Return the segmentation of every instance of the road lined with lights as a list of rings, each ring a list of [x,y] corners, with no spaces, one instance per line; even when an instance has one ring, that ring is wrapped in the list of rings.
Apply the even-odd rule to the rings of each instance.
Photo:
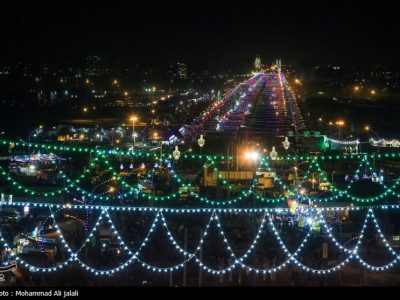
[[[202,115],[199,127],[206,131],[226,132],[228,133],[237,132],[242,129],[252,132],[265,132],[281,134],[291,130],[297,131],[304,128],[304,123],[295,97],[283,73],[279,69],[278,71],[262,72],[257,74],[244,83],[242,83],[230,92],[227,97],[220,101],[215,103],[206,111]]]

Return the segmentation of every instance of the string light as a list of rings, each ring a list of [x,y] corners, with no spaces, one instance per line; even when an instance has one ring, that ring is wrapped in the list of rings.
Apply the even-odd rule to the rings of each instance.
[[[14,141],[0,139],[0,144],[5,145],[12,145],[22,147],[30,147],[50,151],[60,151],[84,153],[96,153],[101,155],[114,156],[142,157],[147,158],[157,158],[159,154],[148,151],[137,151],[127,150],[125,151],[117,149],[107,149],[89,148],[69,146],[63,146],[43,144],[33,143],[29,143]],[[377,159],[384,158],[400,158],[400,152],[395,152],[391,153],[382,153],[378,154],[374,153],[366,154],[348,153],[333,155],[299,155],[295,156],[291,155],[285,155],[279,156],[278,160],[301,161],[315,158],[319,160],[334,160],[355,159],[359,159],[364,156]],[[234,159],[233,156],[216,155],[206,154],[191,154],[185,153],[180,157],[187,159],[197,159],[201,160],[206,159],[219,160]],[[268,155],[265,155],[260,158],[270,159]],[[170,154],[163,154],[165,159]]]
[[[144,210],[157,213],[150,229],[139,248],[133,253],[126,245],[118,233],[112,221],[107,208],[101,207],[97,207],[101,212],[98,219],[91,232],[82,245],[77,251],[73,252],[64,238],[56,222],[50,204],[49,206],[51,217],[55,223],[55,227],[60,236],[61,242],[65,249],[70,253],[70,257],[61,264],[55,267],[45,268],[35,266],[26,262],[13,252],[11,253],[21,265],[25,267],[30,267],[39,272],[50,272],[57,271],[67,266],[72,262],[76,262],[84,269],[96,275],[110,275],[122,270],[130,264],[136,261],[149,271],[160,272],[174,271],[180,268],[187,262],[193,258],[202,269],[212,274],[224,274],[232,270],[238,266],[245,268],[252,272],[265,274],[279,271],[290,264],[296,265],[306,271],[318,274],[324,274],[336,271],[348,263],[351,259],[356,258],[362,266],[374,271],[384,271],[398,264],[400,258],[386,240],[379,226],[371,208],[369,208],[356,245],[353,249],[348,249],[337,242],[321,214],[324,211],[343,209],[349,208],[337,208],[314,209],[318,212],[315,220],[322,223],[323,227],[327,230],[328,236],[340,249],[350,254],[345,260],[336,266],[328,269],[313,269],[301,263],[298,259],[298,255],[307,242],[312,231],[311,227],[304,239],[295,252],[290,253],[276,229],[269,212],[278,211],[278,208],[260,209],[257,212],[264,211],[264,216],[255,238],[248,249],[241,257],[237,257],[231,248],[219,221],[216,209],[207,209],[207,213],[212,213],[203,235],[194,253],[190,253],[180,247],[168,229],[163,213],[162,211],[178,213],[183,213],[184,209],[179,210],[161,208],[157,209],[151,208],[138,208],[138,210]],[[107,221],[110,225],[114,234],[117,238],[123,248],[128,251],[130,257],[120,266],[106,270],[100,270],[90,267],[79,258],[78,254],[94,235],[98,227],[102,221]],[[183,262],[171,267],[163,268],[152,266],[138,258],[141,250],[147,243],[151,234],[161,219],[162,225],[166,230],[167,235],[173,246],[186,256]],[[267,216],[272,230],[287,258],[281,265],[268,269],[260,269],[248,266],[244,262],[250,253],[254,250],[260,235],[266,222]],[[199,250],[209,229],[211,222],[215,222],[227,249],[234,261],[230,266],[219,270],[213,269],[207,266],[197,258],[196,254]],[[369,218],[373,220],[375,229],[386,247],[395,258],[385,265],[379,266],[373,266],[365,262],[358,254],[360,244]],[[236,212],[241,209],[224,209],[219,212],[233,211]],[[1,235],[0,239],[6,247],[10,248]],[[243,212],[256,211],[253,209],[242,209]],[[391,208],[388,206],[380,206],[381,210]],[[66,207],[57,204],[58,208]],[[205,211],[198,208],[197,212]],[[398,204],[395,208],[399,208]]]
[[[15,180],[1,167],[0,174],[6,178],[17,190],[31,196],[43,196],[47,197],[59,195],[72,189],[90,198],[102,200],[120,199],[135,194],[146,200],[153,201],[165,201],[172,200],[178,197],[183,193],[179,190],[162,196],[148,194],[140,191],[138,184],[134,186],[127,183],[112,166],[104,154],[96,156],[88,169],[74,180],[69,179],[60,169],[63,179],[68,183],[65,187],[49,192],[41,192],[30,189],[20,184]],[[383,192],[378,195],[370,197],[360,197],[350,194],[350,189],[354,180],[342,191],[330,183],[333,195],[329,197],[320,198],[307,196],[300,193],[301,185],[293,189],[288,189],[278,177],[274,180],[283,187],[286,193],[282,196],[269,198],[257,194],[256,189],[257,180],[254,179],[250,189],[240,191],[239,195],[232,199],[224,200],[210,199],[200,195],[193,191],[189,193],[200,201],[204,203],[216,206],[225,206],[234,204],[244,200],[252,194],[254,194],[255,199],[264,202],[278,203],[296,195],[300,199],[321,202],[338,200],[340,198],[346,198],[352,201],[368,203],[381,200],[390,195],[400,199],[400,194],[395,191],[400,183],[400,177],[395,181],[393,185],[389,187],[380,182],[379,183],[383,188]],[[78,185],[89,175],[91,168],[97,165],[93,162],[99,162],[100,158],[116,179],[127,191],[118,196],[108,197],[94,194],[83,189]],[[320,176],[327,182],[329,181],[318,163],[324,157],[314,157],[303,179],[308,179],[308,175],[312,167],[316,166]],[[173,169],[168,159],[166,160],[167,168],[175,181],[180,185],[179,187],[190,188],[190,183],[182,185],[182,180]],[[214,169],[218,172],[218,178],[227,189],[232,189],[232,185],[227,180],[223,179],[216,166],[216,160],[213,158],[208,158],[206,162],[214,165]],[[363,163],[367,164],[371,172],[373,171],[368,160],[370,156],[367,154],[353,156],[361,159],[361,163],[356,173],[357,175]],[[260,161],[260,167],[268,162],[268,157],[263,157]],[[390,154],[384,154],[385,157]],[[393,153],[389,155],[393,156]]]

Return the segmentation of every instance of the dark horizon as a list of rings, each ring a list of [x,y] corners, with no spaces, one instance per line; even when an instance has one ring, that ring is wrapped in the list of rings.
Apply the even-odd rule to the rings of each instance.
[[[394,5],[347,3],[308,3],[280,5],[267,3],[235,4],[209,0],[202,3],[187,3],[179,1],[164,3],[137,4],[126,1],[87,1],[80,3],[68,1],[53,3],[49,1],[26,3],[14,1],[0,4],[3,43],[0,51],[3,62],[19,59],[37,62],[75,61],[83,56],[91,54],[107,54],[130,63],[146,63],[155,64],[183,61],[195,68],[206,65],[233,65],[251,61],[258,55],[265,62],[271,62],[278,57],[290,64],[305,61],[311,61],[322,64],[400,64],[398,54],[400,47],[393,40],[400,35],[400,27]]]

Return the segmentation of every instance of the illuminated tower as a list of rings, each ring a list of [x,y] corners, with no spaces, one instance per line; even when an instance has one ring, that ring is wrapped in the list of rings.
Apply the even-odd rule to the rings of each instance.
[[[256,57],[255,61],[254,62],[254,67],[256,71],[261,71],[261,61],[260,57]]]
[[[281,60],[282,59],[277,59],[275,64],[278,71],[279,73],[281,70],[281,65],[282,67]]]

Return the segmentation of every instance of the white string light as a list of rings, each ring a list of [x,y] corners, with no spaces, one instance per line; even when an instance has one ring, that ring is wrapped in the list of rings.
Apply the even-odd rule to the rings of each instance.
[[[318,209],[314,210],[318,213],[317,221],[321,222],[326,230],[331,241],[342,250],[350,254],[345,260],[336,266],[326,269],[317,270],[304,265],[296,258],[307,242],[313,228],[311,228],[295,252],[290,253],[280,236],[273,223],[272,218],[269,212],[281,212],[286,210],[278,209],[261,209],[256,212],[264,212],[264,216],[255,238],[248,249],[241,257],[237,257],[229,244],[218,217],[216,209],[208,209],[207,212],[211,212],[211,216],[204,233],[200,240],[195,252],[190,253],[180,247],[171,234],[161,210],[147,208],[147,211],[152,211],[157,212],[156,216],[149,231],[135,254],[128,248],[115,227],[107,210],[103,207],[99,217],[91,232],[78,250],[73,252],[64,238],[55,220],[54,215],[49,205],[50,211],[63,246],[70,253],[70,257],[63,263],[55,267],[44,268],[35,266],[26,262],[13,252],[12,253],[21,264],[23,266],[32,268],[36,271],[45,272],[50,272],[60,270],[75,261],[84,269],[98,275],[111,275],[123,269],[135,261],[138,261],[145,269],[157,272],[164,272],[177,270],[181,268],[185,263],[194,258],[197,264],[204,270],[212,274],[224,274],[239,266],[246,268],[250,271],[257,273],[269,273],[278,271],[290,264],[296,265],[309,272],[320,274],[325,274],[338,270],[346,264],[353,258],[357,258],[360,264],[371,270],[378,271],[386,270],[400,262],[400,258],[387,241],[378,225],[375,217],[371,208],[368,209],[367,215],[356,245],[353,249],[348,249],[340,244],[334,237],[331,230],[322,216],[321,213],[325,211],[334,210],[339,211],[348,208],[338,208]],[[89,266],[80,259],[78,255],[81,250],[90,240],[103,220],[108,221],[121,246],[127,251],[130,257],[120,266],[106,270],[99,270]],[[173,246],[186,257],[182,262],[174,266],[168,267],[160,267],[152,266],[142,260],[138,257],[142,248],[146,245],[155,227],[161,219],[162,225],[166,230],[167,235]],[[244,262],[250,253],[254,250],[266,221],[266,215],[277,239],[281,248],[287,256],[287,260],[280,265],[269,269],[261,269],[248,266]],[[218,270],[210,268],[197,258],[196,254],[204,242],[205,237],[212,221],[215,221],[220,234],[230,255],[235,261],[226,268]],[[376,229],[385,246],[395,258],[390,262],[382,266],[373,266],[365,262],[358,254],[359,247],[369,218],[372,218]],[[221,212],[232,212],[238,209],[218,210]],[[5,246],[10,248],[2,236],[0,238]],[[172,213],[177,212],[171,209],[165,209],[166,212]],[[390,206],[382,206],[381,208],[385,210]],[[250,209],[243,209],[248,213],[252,210]],[[201,212],[200,208],[197,212]]]

